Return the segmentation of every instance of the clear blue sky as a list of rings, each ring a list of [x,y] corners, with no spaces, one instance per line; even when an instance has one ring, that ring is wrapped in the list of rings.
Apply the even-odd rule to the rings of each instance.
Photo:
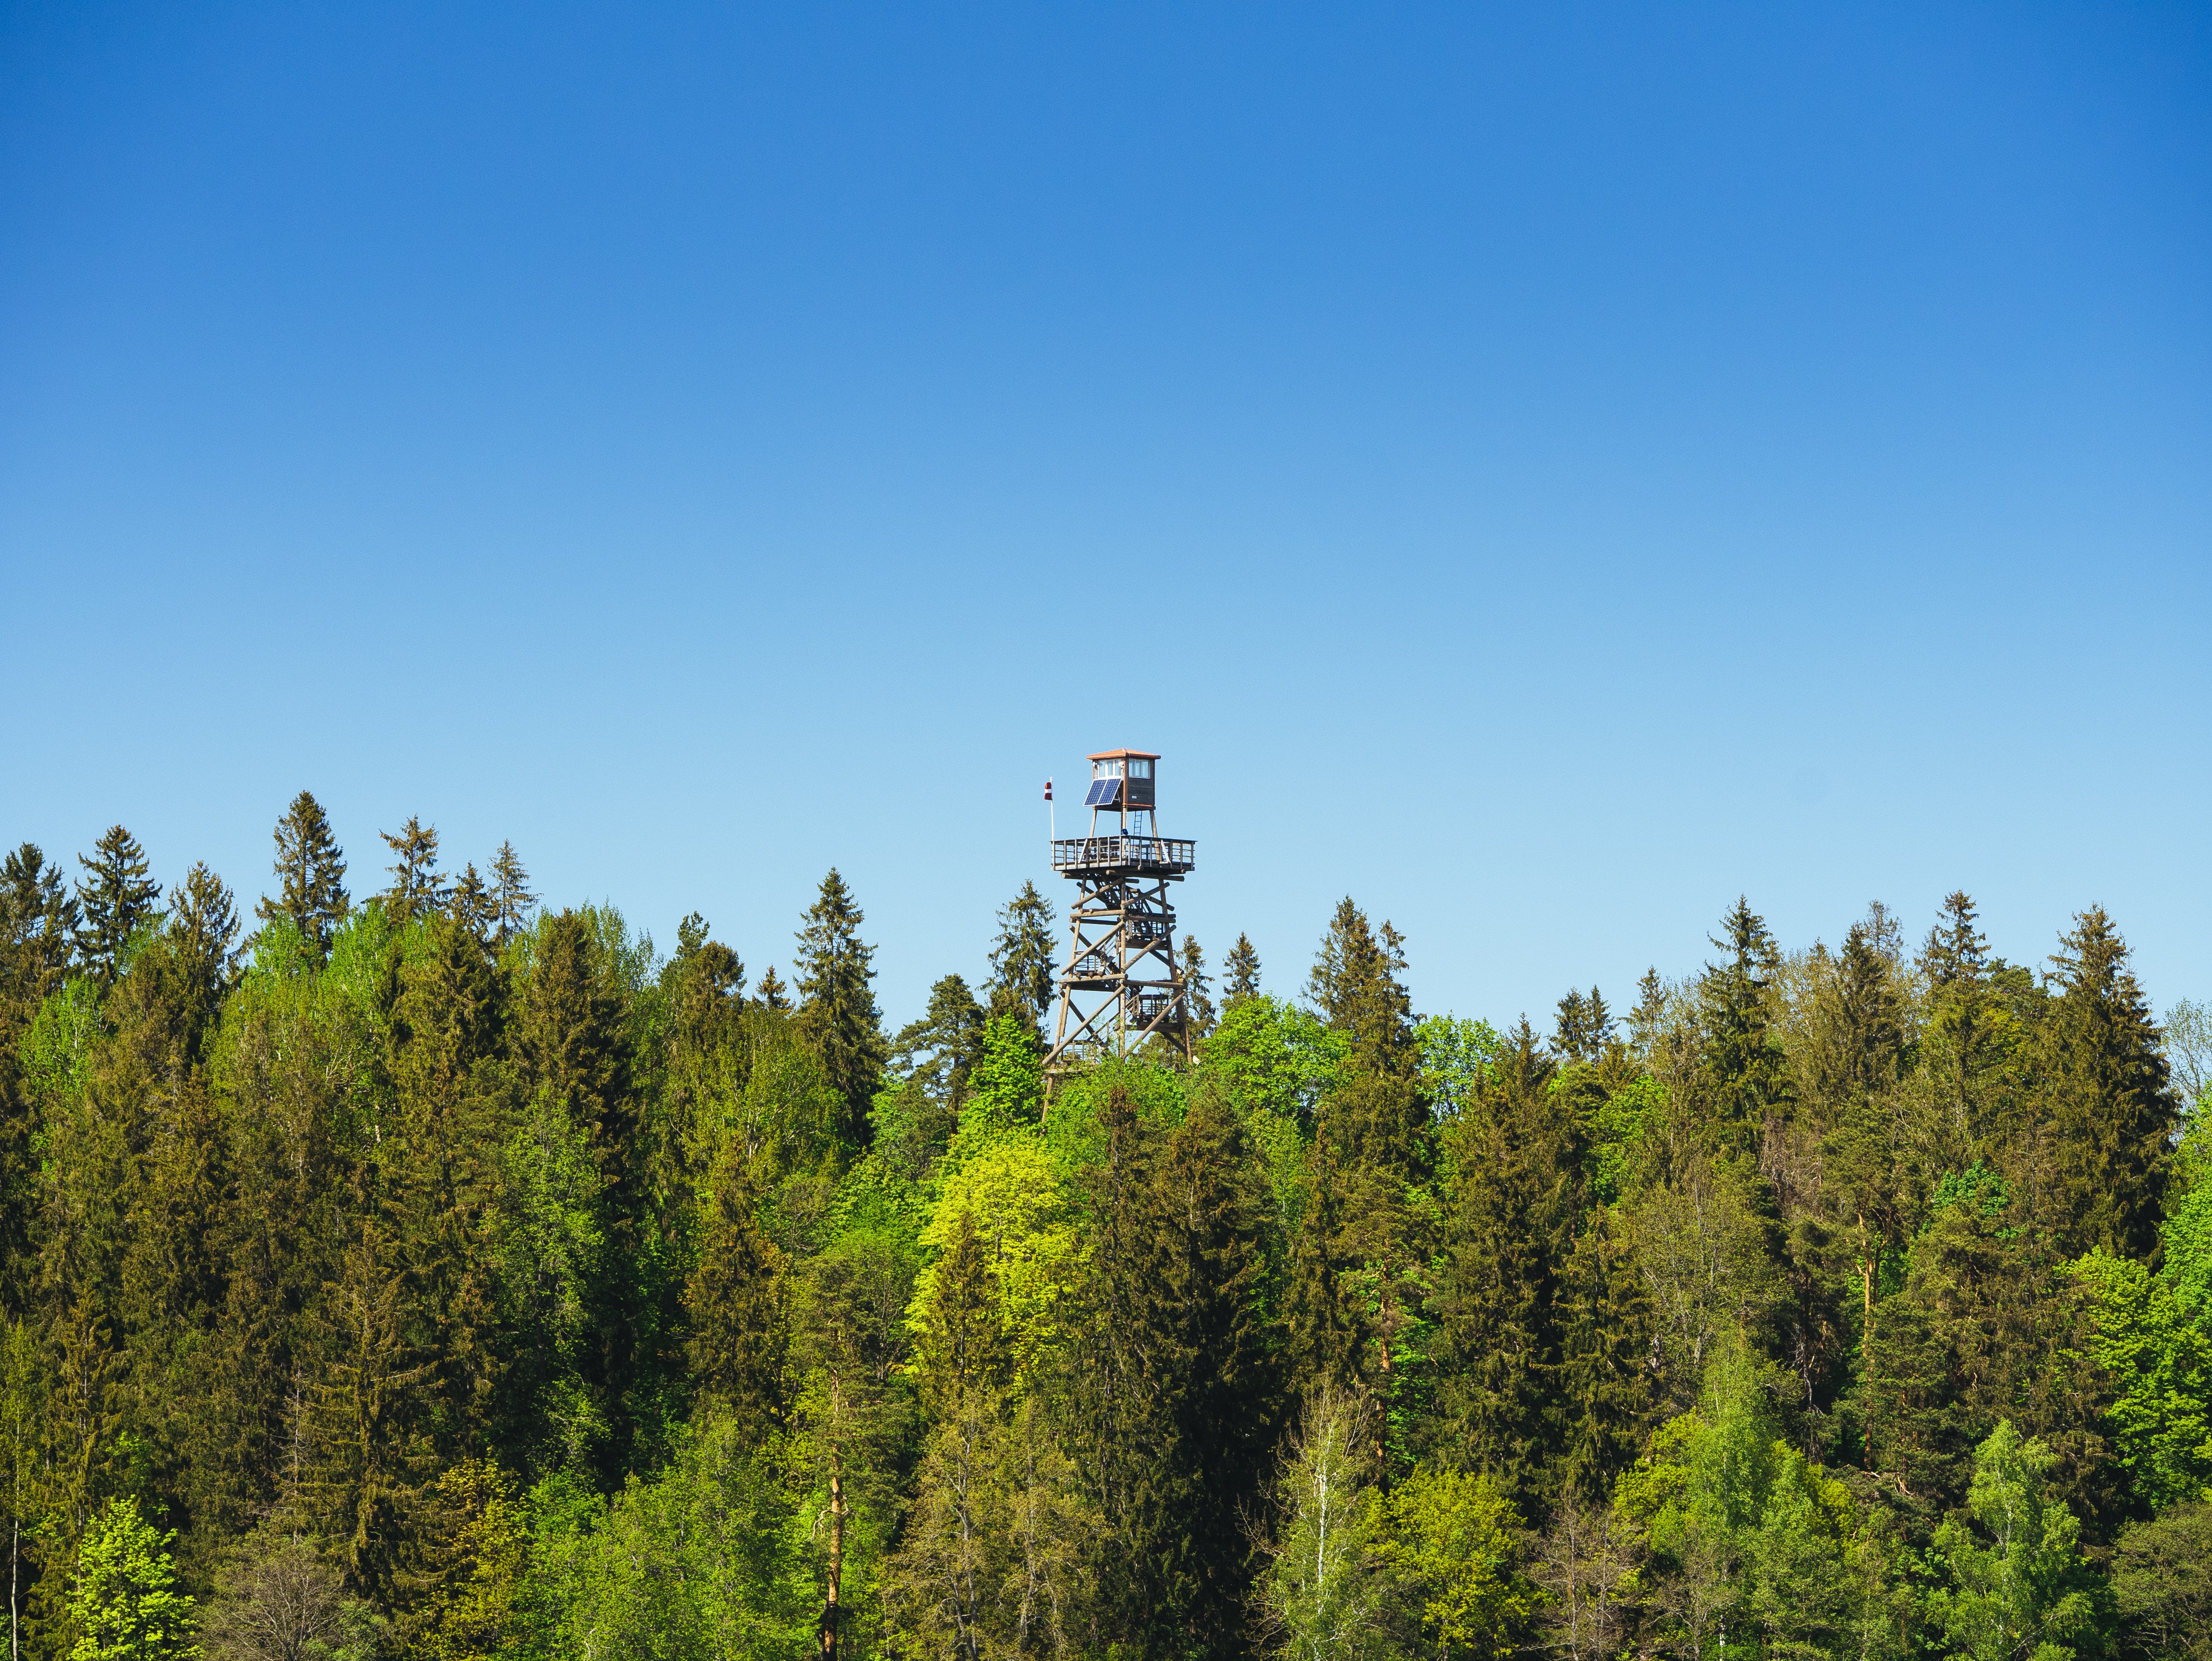
[[[1999,951],[2039,960],[2080,907],[2114,910],[2155,1001],[2212,995],[2212,11],[2185,5],[566,7],[562,5],[0,8],[0,836],[73,855],[120,819],[170,879],[203,856],[251,897],[266,879],[270,823],[302,785],[327,803],[364,890],[406,814],[434,822],[455,864],[513,838],[555,902],[610,897],[664,943],[696,906],[759,972],[833,862],[858,888],[894,1025],[950,970],[979,975],[993,908],[1045,867],[1042,782],[1111,745],[1163,751],[1163,828],[1200,842],[1183,915],[1213,957],[1248,929],[1278,990],[1297,986],[1333,903],[1346,891],[1405,930],[1423,1008],[1542,1019],[1571,980],[1625,1000],[1646,964],[1684,972],[1739,891],[1794,945],[1835,938],[1876,897],[1920,933],[1950,887],[1976,894]]]

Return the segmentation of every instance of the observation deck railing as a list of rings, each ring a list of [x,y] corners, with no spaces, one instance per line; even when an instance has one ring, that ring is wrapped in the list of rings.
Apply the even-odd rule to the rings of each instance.
[[[1051,844],[1053,869],[1070,874],[1120,872],[1147,876],[1180,876],[1194,869],[1194,841],[1124,835],[1054,840]]]

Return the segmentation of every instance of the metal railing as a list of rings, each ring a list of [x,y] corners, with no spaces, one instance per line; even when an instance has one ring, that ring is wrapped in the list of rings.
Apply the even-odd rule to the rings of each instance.
[[[1120,835],[1054,840],[1051,843],[1053,867],[1057,871],[1109,867],[1127,867],[1152,871],[1182,873],[1194,869],[1194,840]]]

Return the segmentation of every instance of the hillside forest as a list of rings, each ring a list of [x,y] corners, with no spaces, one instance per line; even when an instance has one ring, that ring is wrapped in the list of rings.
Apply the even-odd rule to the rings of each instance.
[[[541,904],[512,845],[455,872],[415,818],[353,865],[307,792],[278,820],[265,896],[250,905],[201,863],[165,885],[120,825],[68,869],[27,843],[0,870],[0,1533],[9,1661],[828,1658],[1671,1658],[1674,1661],[2212,1659],[2212,1189],[2204,1009],[2151,1009],[2114,919],[2085,909],[2031,962],[1995,955],[1964,892],[1915,940],[1878,904],[1832,940],[1785,947],[1744,899],[1723,907],[1691,977],[1567,991],[1552,1011],[1502,1024],[1413,1009],[1406,934],[1345,899],[1305,963],[1267,972],[1243,936],[1212,962],[1186,937],[1197,1056],[1139,1053],[1046,1082],[1042,1035],[1060,943],[1053,904],[1027,882],[974,933],[988,972],[938,979],[918,1019],[886,1028],[859,897],[836,872],[757,974],[695,913],[665,951],[609,907]]]

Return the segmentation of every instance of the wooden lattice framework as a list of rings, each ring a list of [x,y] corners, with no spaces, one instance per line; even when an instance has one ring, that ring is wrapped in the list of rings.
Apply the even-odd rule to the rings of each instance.
[[[1194,843],[1158,837],[1154,817],[1158,755],[1120,749],[1091,755],[1091,834],[1052,842],[1053,868],[1079,885],[1071,915],[1070,958],[1060,976],[1056,1035],[1046,1063],[1048,1078],[1108,1056],[1123,1056],[1149,1040],[1159,1039],[1188,1061],[1192,1045],[1187,992],[1175,948],[1175,918],[1168,888],[1194,869]]]

